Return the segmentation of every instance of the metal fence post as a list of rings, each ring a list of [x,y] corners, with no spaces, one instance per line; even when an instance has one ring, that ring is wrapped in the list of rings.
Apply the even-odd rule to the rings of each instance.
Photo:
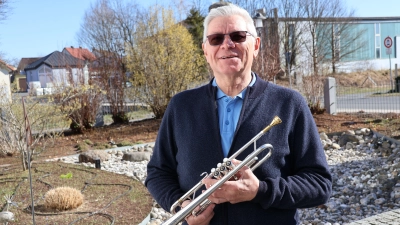
[[[325,80],[324,89],[324,105],[327,113],[334,115],[338,114],[337,113],[337,108],[336,89],[336,82],[335,78],[331,77],[329,77]]]

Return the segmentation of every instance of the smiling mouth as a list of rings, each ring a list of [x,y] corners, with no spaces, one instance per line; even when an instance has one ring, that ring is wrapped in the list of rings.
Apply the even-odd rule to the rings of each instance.
[[[235,58],[238,56],[225,56],[221,57],[221,59],[226,59]]]

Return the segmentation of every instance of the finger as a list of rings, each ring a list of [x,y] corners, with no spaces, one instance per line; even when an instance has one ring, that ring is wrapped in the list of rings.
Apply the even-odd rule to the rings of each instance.
[[[189,216],[185,218],[188,224],[208,224],[214,215],[214,211],[215,204],[210,204],[202,213],[196,216],[189,214]]]
[[[185,206],[188,205],[190,202],[191,201],[187,200],[183,202],[182,202],[181,206],[183,206],[181,208],[187,207]]]
[[[202,182],[208,190],[208,188],[209,188],[217,182],[218,180],[213,179],[209,178],[206,178],[202,180]]]
[[[228,199],[221,197],[214,197],[212,194],[208,199],[212,202],[216,204],[220,204],[225,202],[229,202]]]
[[[236,166],[236,165],[240,164],[241,161],[236,159],[232,159],[232,163]]]

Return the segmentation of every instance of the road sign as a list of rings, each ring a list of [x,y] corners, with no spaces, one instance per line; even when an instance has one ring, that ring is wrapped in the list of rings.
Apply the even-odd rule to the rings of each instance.
[[[386,48],[391,48],[391,47],[393,43],[392,38],[388,36],[388,38],[387,36],[384,40],[384,44]]]
[[[392,73],[391,66],[391,58],[390,56],[392,52],[391,49],[391,47],[393,43],[392,37],[391,39],[389,36],[384,39],[384,44],[387,49],[386,48],[387,52],[386,50],[387,55],[389,55],[389,61],[390,73],[391,87],[393,87]]]

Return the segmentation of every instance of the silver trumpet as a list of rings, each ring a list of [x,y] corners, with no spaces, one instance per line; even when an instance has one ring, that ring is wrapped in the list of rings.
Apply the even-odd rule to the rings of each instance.
[[[216,168],[212,169],[210,174],[206,175],[203,179],[213,177],[219,179],[216,183],[210,187],[197,197],[192,199],[191,196],[204,185],[201,181],[186,193],[177,201],[171,206],[170,212],[174,215],[162,224],[167,225],[175,225],[181,222],[187,217],[191,215],[196,216],[202,213],[211,203],[207,198],[212,194],[226,182],[231,179],[237,180],[238,178],[236,175],[239,170],[245,166],[247,166],[253,171],[271,156],[274,147],[270,144],[265,144],[256,149],[256,141],[274,126],[282,122],[278,116],[275,116],[270,124],[236,152],[229,158],[224,158],[223,163],[219,163]],[[232,162],[237,156],[253,143],[254,143],[254,151],[250,154],[241,162],[235,166]],[[264,156],[260,161],[257,156],[266,149],[269,149],[268,154]],[[182,203],[187,200],[193,200],[183,208]],[[177,212],[175,210],[180,206],[182,209]],[[195,209],[199,206],[199,209]]]

